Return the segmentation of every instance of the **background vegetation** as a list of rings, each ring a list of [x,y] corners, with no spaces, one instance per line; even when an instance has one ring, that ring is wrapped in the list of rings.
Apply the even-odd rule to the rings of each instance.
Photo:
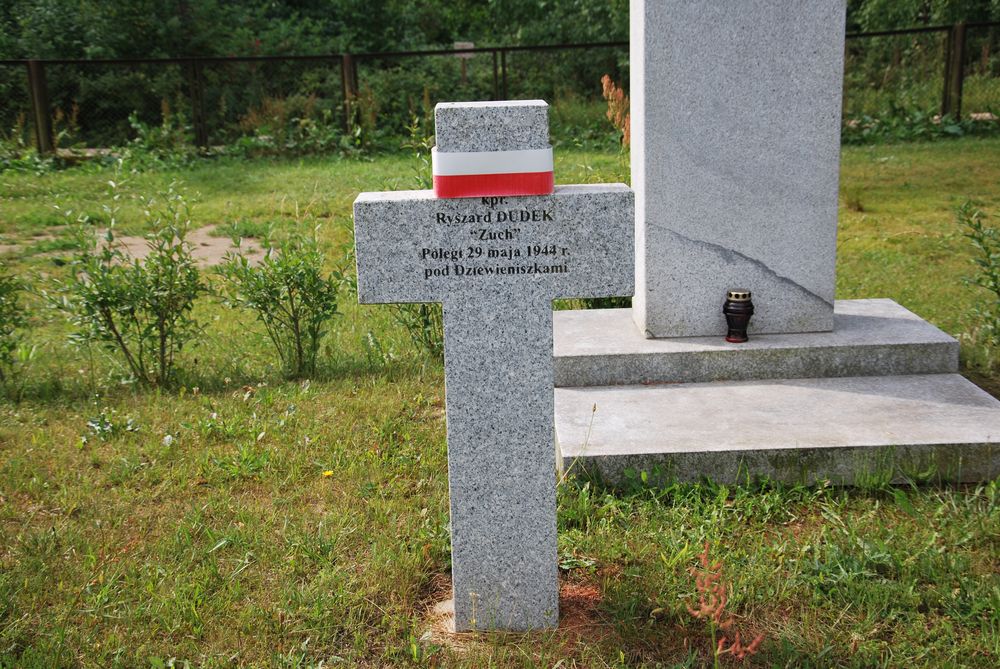
[[[140,63],[109,65],[49,64],[45,71],[61,146],[118,147],[161,126],[178,141],[193,143],[191,89],[199,81],[209,145],[243,144],[243,148],[260,152],[324,152],[377,145],[394,146],[414,115],[423,116],[439,100],[488,99],[494,95],[493,56],[488,53],[471,57],[368,58],[358,61],[359,91],[348,114],[341,88],[340,60],[205,62],[197,72],[186,64]],[[419,2],[415,0],[252,2],[213,0],[207,2],[130,0],[112,3],[81,0],[69,12],[59,0],[10,0],[0,5],[0,58],[121,58],[267,56],[379,52],[450,47],[457,41],[472,41],[479,47],[628,41],[628,3],[624,0],[492,0],[488,2]],[[973,127],[935,122],[941,106],[946,36],[944,32],[849,40],[845,82],[845,135],[848,140],[917,137],[943,132],[967,134]],[[511,52],[506,57],[508,98],[543,98],[561,108],[599,107],[601,75],[607,74],[628,90],[628,48],[608,47],[567,51]],[[851,0],[848,9],[849,32],[1000,20],[999,0]],[[1000,115],[1000,28],[980,27],[967,31],[965,113]],[[31,145],[29,103],[24,65],[0,65],[0,134],[10,144]]]

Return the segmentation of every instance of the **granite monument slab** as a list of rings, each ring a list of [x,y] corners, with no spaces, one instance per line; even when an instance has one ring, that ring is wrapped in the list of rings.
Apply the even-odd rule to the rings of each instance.
[[[749,326],[752,334],[830,331],[833,325],[841,109],[846,1],[702,0],[631,1],[631,145],[632,179],[636,197],[636,293],[632,304],[638,329],[650,338],[720,335],[727,331],[720,307],[729,288],[752,290],[756,312]]]

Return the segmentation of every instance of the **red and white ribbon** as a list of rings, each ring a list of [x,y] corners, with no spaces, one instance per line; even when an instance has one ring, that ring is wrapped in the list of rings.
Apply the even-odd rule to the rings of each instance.
[[[439,152],[435,146],[432,150],[432,170],[435,195],[441,198],[459,198],[464,197],[534,195],[552,194],[554,187],[552,148],[524,150],[484,152]]]

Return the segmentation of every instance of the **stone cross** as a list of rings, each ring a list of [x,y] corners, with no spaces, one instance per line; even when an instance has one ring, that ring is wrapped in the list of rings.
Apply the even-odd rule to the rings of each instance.
[[[756,312],[750,324],[752,333],[788,333],[833,330],[841,104],[843,81],[845,0],[632,0],[630,11],[631,144],[632,176],[636,200],[636,288],[632,315],[647,338],[723,335],[727,328],[720,309],[729,288],[751,289]]]
[[[354,205],[359,302],[364,303],[442,302],[444,323],[446,403],[455,631],[496,629],[525,630],[555,626],[558,621],[558,601],[552,339],[552,299],[628,295],[633,291],[633,197],[628,186],[616,184],[557,186],[551,195],[440,199],[431,190],[361,193]],[[519,103],[455,103],[436,107],[437,150],[471,152],[514,151],[548,146],[547,108],[542,101]]]

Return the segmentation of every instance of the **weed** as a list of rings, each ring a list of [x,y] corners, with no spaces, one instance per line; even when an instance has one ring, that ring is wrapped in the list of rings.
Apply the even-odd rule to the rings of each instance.
[[[252,108],[240,119],[240,128],[245,134],[232,145],[234,152],[245,156],[268,155],[300,155],[336,151],[340,149],[345,136],[340,122],[336,119],[332,108],[320,108],[321,101],[314,95],[295,95],[284,98],[266,97],[258,107]]]
[[[619,138],[619,181],[630,184],[630,100],[622,88],[617,87],[608,74],[601,79],[603,96],[607,103],[606,116],[616,131]]]
[[[729,595],[729,585],[722,579],[722,562],[711,562],[709,557],[710,545],[706,540],[703,551],[699,556],[700,567],[692,567],[689,571],[694,577],[699,600],[697,608],[688,607],[688,612],[696,618],[705,620],[710,630],[712,651],[715,669],[719,669],[721,656],[726,655],[738,660],[742,660],[757,653],[765,635],[759,634],[749,645],[743,645],[740,633],[732,630],[734,619],[726,613]],[[719,630],[726,633],[718,638]]]
[[[841,137],[844,145],[867,144],[898,141],[935,140],[954,138],[973,135],[978,136],[994,135],[1000,132],[1000,122],[993,120],[956,119],[948,116],[942,117],[938,115],[893,107],[882,116],[874,117],[866,115],[856,118],[846,119],[843,125]]]
[[[130,416],[123,420],[119,419],[117,411],[112,408],[104,407],[98,416],[86,420],[86,426],[90,432],[102,442],[108,441],[122,434],[138,432],[139,427],[134,418]]]
[[[369,330],[366,333],[362,341],[368,366],[372,368],[380,368],[398,359],[398,357],[393,349],[384,345],[378,336],[373,332]]]
[[[620,143],[623,151],[627,151],[630,145],[630,101],[623,89],[618,87],[607,73],[601,78],[602,94],[608,105],[606,116],[620,135]]]

